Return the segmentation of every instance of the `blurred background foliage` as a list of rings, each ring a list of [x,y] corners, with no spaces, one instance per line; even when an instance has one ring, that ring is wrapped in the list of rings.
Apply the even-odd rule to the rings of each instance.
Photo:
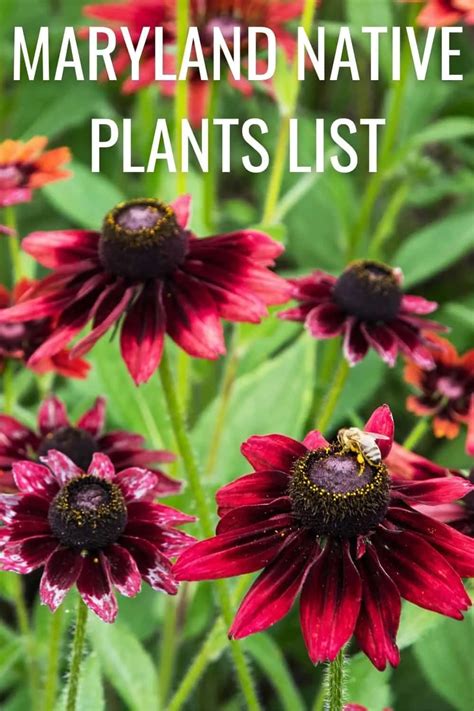
[[[451,327],[451,339],[461,351],[474,344],[474,69],[473,30],[467,28],[459,41],[462,52],[455,70],[466,75],[463,82],[442,83],[439,78],[439,47],[437,43],[429,77],[423,83],[408,77],[396,139],[368,230],[364,231],[360,255],[376,231],[382,259],[404,270],[407,287],[441,303],[440,318]],[[22,25],[31,41],[40,26],[49,25],[56,51],[65,25],[82,26],[81,0],[0,0],[1,138],[25,139],[37,134],[47,135],[52,145],[69,145],[73,154],[73,179],[45,187],[29,204],[17,208],[20,235],[39,229],[99,228],[104,214],[122,198],[152,194],[172,199],[174,182],[162,170],[151,176],[123,175],[120,149],[105,155],[100,176],[90,174],[90,118],[134,118],[136,158],[147,157],[156,117],[173,118],[172,104],[151,87],[130,98],[121,95],[119,83],[78,82],[67,74],[62,82],[12,82],[12,26]],[[253,433],[281,432],[298,438],[304,433],[313,399],[315,344],[295,325],[270,317],[263,325],[228,328],[228,339],[237,343],[231,363],[184,362],[176,350],[176,364],[183,374],[181,398],[188,403],[194,443],[203,463],[209,494],[249,468],[239,452],[240,442]],[[229,661],[225,652],[225,631],[217,625],[210,584],[185,585],[177,602],[178,634],[174,679],[155,669],[167,651],[160,646],[171,603],[146,588],[137,600],[122,600],[119,621],[110,628],[94,620],[89,624],[91,650],[80,691],[80,710],[164,708],[162,695],[182,677],[207,634],[214,654],[188,707],[229,711],[240,708]],[[350,670],[349,698],[375,711],[391,706],[398,711],[472,711],[474,707],[472,651],[474,616],[459,624],[406,605],[399,639],[404,651],[399,669],[379,674],[355,648]],[[365,161],[354,174],[287,175],[274,223],[262,226],[288,247],[278,267],[288,276],[320,268],[337,273],[345,266],[347,241],[359,218],[368,182]],[[117,344],[102,340],[91,354],[92,372],[87,382],[56,380],[55,392],[66,401],[74,419],[100,394],[107,394],[109,425],[143,433],[151,446],[174,447],[157,377],[139,390],[134,387],[119,356]],[[242,642],[251,660],[261,697],[267,711],[321,709],[318,691],[323,671],[309,663],[294,612],[271,630]],[[299,112],[302,155],[314,155],[314,118],[384,116],[394,90],[383,71],[379,82],[369,83],[367,45],[361,37],[358,42],[362,80],[319,83],[309,76],[301,90]],[[402,380],[402,363],[390,372],[373,354],[353,371],[330,427],[349,421],[358,424],[383,400],[393,408],[401,442],[416,422],[404,409],[408,388]],[[239,165],[244,146],[233,140],[233,172],[219,177],[216,223],[220,231],[260,224],[261,212],[269,175],[248,176]],[[26,706],[23,643],[11,626],[11,574],[1,574],[0,695],[3,711],[22,711]],[[324,3],[317,17],[328,29],[327,54],[331,54],[340,25],[350,24],[356,38],[360,25],[405,25],[408,8],[390,0],[333,0]],[[263,117],[273,129],[267,140],[272,149],[279,119],[278,106],[258,91],[246,101],[223,82],[219,95],[219,115],[238,118]],[[464,437],[449,443],[426,436],[418,451],[452,468],[473,466],[464,453]],[[33,425],[38,403],[33,375],[25,370],[15,375],[18,403],[15,415]],[[223,380],[231,367],[237,372],[225,426],[217,451],[210,453]],[[189,175],[189,188],[194,198],[193,228],[201,235],[206,234],[201,216],[202,178],[197,172]],[[40,654],[46,645],[50,613],[32,600],[37,648]],[[0,244],[0,282],[11,285],[11,269],[4,240]],[[193,508],[186,492],[175,500],[185,511]],[[359,153],[365,155],[364,133],[355,136]],[[322,361],[329,345],[319,348]],[[179,462],[173,472],[180,477]]]

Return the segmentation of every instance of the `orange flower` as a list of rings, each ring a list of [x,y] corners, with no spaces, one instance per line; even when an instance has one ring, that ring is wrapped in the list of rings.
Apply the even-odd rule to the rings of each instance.
[[[0,143],[0,207],[31,201],[32,191],[48,183],[69,177],[70,173],[62,169],[63,164],[69,162],[71,158],[69,149],[65,147],[44,151],[48,141],[47,137],[37,136],[25,142],[8,139]]]
[[[428,372],[411,362],[405,367],[405,381],[416,387],[419,393],[408,398],[407,403],[408,410],[422,416],[433,416],[433,430],[436,437],[454,439],[459,433],[461,423],[467,424],[472,437],[474,429],[474,349],[461,356],[450,342],[433,334],[428,338],[432,345],[431,350],[436,366]]]
[[[458,23],[474,24],[474,0],[428,0],[424,8],[418,17],[417,23],[423,27],[452,25]],[[411,2],[419,0],[401,0],[405,2]]]

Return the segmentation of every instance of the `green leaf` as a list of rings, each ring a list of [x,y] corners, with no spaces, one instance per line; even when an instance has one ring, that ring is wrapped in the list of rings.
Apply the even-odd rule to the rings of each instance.
[[[109,682],[116,690],[123,700],[132,711],[142,711],[148,709],[159,708],[159,702],[156,671],[152,659],[132,633],[118,623],[107,625],[98,620],[92,619],[89,624],[89,635],[103,671]]]
[[[262,633],[247,639],[244,644],[245,647],[252,656],[255,662],[267,677],[277,693],[283,708],[287,711],[305,711],[305,703],[293,679],[284,657],[279,647],[269,635]]]
[[[89,229],[100,229],[104,217],[107,212],[124,199],[123,195],[114,184],[102,175],[91,173],[87,167],[73,160],[71,167],[73,178],[45,186],[42,191],[46,198],[57,211],[79,226]]]
[[[450,142],[464,138],[471,138],[474,134],[474,119],[466,117],[449,117],[435,122],[417,133],[409,140],[404,143],[402,149],[394,153],[390,163],[392,167],[400,163],[413,151],[418,151],[428,144],[444,142]]]
[[[390,679],[392,674],[392,670],[388,669],[383,672],[377,670],[365,655],[359,653],[350,659],[348,666],[347,691],[346,696],[348,701],[362,705],[373,711],[380,711],[391,705]]]
[[[445,219],[434,223],[414,234],[398,251],[392,261],[403,270],[405,277],[405,286],[410,287],[431,277],[455,263],[474,248],[474,209],[468,212],[451,216]]]
[[[231,396],[225,428],[219,448],[216,470],[221,473],[221,484],[244,472],[248,466],[240,453],[240,444],[253,434],[265,434],[271,432],[280,432],[292,436],[299,437],[311,403],[312,362],[313,344],[305,335],[281,354],[240,378],[235,386]],[[209,447],[210,432],[212,434],[218,404],[214,402],[204,411],[193,432],[193,440],[203,460]]]
[[[403,603],[402,613],[399,631],[397,635],[397,644],[401,650],[409,647],[418,641],[426,634],[438,626],[443,622],[443,617],[434,613],[407,602]]]
[[[414,652],[426,678],[439,695],[459,711],[471,711],[474,707],[474,684],[472,662],[472,642],[474,638],[474,617],[471,610],[463,622],[449,620],[445,620],[433,630],[425,635],[421,641],[414,646]]]

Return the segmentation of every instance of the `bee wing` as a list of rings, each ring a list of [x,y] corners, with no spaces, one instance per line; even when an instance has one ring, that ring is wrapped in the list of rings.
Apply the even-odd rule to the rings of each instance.
[[[368,435],[376,439],[385,440],[390,440],[390,437],[386,436],[386,435],[370,432],[365,432],[364,430],[364,434]]]

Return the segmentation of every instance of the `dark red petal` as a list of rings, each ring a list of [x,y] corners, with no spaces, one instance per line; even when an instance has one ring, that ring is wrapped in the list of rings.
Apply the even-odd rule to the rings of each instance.
[[[43,266],[53,269],[69,264],[76,264],[81,261],[97,257],[98,253],[99,232],[71,230],[67,231],[35,232],[22,239],[22,248]]]
[[[241,445],[241,451],[243,455],[249,462],[253,466],[256,471],[273,469],[282,471],[289,474],[296,460],[306,455],[308,450],[301,442],[285,436],[277,434],[271,434],[262,436],[254,435]]]
[[[129,312],[124,322],[121,333],[121,353],[129,371],[137,385],[147,382],[159,366],[163,351],[166,322],[166,317],[163,305],[163,283],[156,281],[144,287],[142,292]]]
[[[167,332],[180,347],[192,356],[202,358],[215,359],[225,353],[225,345],[222,325],[219,318],[217,306],[208,289],[203,283],[181,272],[176,272],[163,297],[166,314]]]
[[[343,350],[346,359],[351,366],[355,365],[366,356],[369,349],[369,344],[367,339],[362,331],[360,324],[355,318],[348,318],[345,332]]]
[[[106,399],[103,397],[98,397],[95,402],[93,407],[84,414],[79,420],[77,424],[78,428],[87,431],[92,437],[96,438],[100,436],[104,427],[105,421]]]
[[[118,613],[117,601],[111,585],[110,576],[106,559],[102,553],[96,554],[88,554],[83,560],[82,570],[77,581],[77,588],[85,604],[102,620],[107,623],[113,623]]]
[[[289,482],[288,475],[280,471],[273,470],[269,471],[258,471],[252,474],[244,476],[226,485],[219,490],[216,495],[216,501],[219,507],[225,508],[229,508],[253,505],[267,503],[284,495],[287,491]]]
[[[115,469],[109,457],[102,453],[96,452],[93,456],[87,473],[92,476],[107,480],[112,480],[116,477]]]
[[[468,418],[468,433],[466,443],[466,451],[469,455],[474,457],[474,395],[471,396]]]
[[[180,557],[176,564],[174,570],[178,580],[198,580],[215,579],[254,572],[268,565],[275,557],[284,545],[294,523],[292,517],[285,515],[275,517],[269,522],[260,523],[245,529],[239,529],[226,534],[218,535],[210,539],[200,542],[186,550]]]
[[[125,470],[117,474],[115,482],[119,485],[126,500],[127,501],[138,501],[146,498],[155,492],[157,484],[157,477],[151,472],[141,468],[133,467]]]
[[[399,532],[383,531],[380,527],[373,539],[382,565],[397,587],[402,597],[419,606],[458,619],[463,619],[462,611],[467,610],[471,603],[465,591],[459,576],[447,560],[419,535],[407,531]]]
[[[69,420],[65,406],[56,396],[50,396],[43,401],[38,412],[38,426],[41,433],[44,436],[61,428],[69,426]]]
[[[129,597],[134,597],[140,592],[142,579],[136,563],[130,553],[123,547],[119,545],[110,545],[104,552],[108,562],[110,578],[113,584],[122,595]]]
[[[270,526],[270,519],[281,514],[290,513],[292,508],[291,500],[288,496],[284,496],[274,500],[270,503],[250,506],[241,506],[232,509],[223,514],[221,509],[219,513],[222,517],[215,532],[219,535],[268,521]]]
[[[395,428],[393,416],[388,405],[383,405],[375,410],[367,422],[364,428],[365,431],[377,434],[383,435],[389,439],[377,439],[377,443],[383,458],[387,457],[389,455],[394,439],[394,430]]]
[[[162,525],[169,525],[173,526],[187,523],[191,523],[195,521],[195,517],[184,513],[174,508],[161,504],[144,501],[130,501],[127,506],[129,521],[136,520],[145,521]]]
[[[81,476],[84,472],[64,454],[56,450],[49,450],[46,456],[40,458],[47,465],[54,475],[59,484],[63,486],[68,483],[71,479]]]
[[[452,566],[461,577],[474,577],[474,539],[463,534],[451,527],[429,516],[415,511],[394,507],[390,507],[387,518],[401,528],[410,530],[415,533],[419,534],[442,555]]]
[[[303,442],[304,446],[309,450],[313,451],[319,449],[323,449],[329,447],[329,443],[320,432],[316,431],[310,431],[306,436]]]
[[[7,415],[0,414],[0,446],[7,445],[12,445],[16,448],[25,446],[29,444],[33,445],[37,443],[37,436],[28,428],[14,418]]]
[[[432,313],[438,308],[438,304],[435,302],[429,301],[420,296],[408,295],[404,295],[402,298],[401,308],[403,312],[424,315]]]
[[[142,577],[154,590],[162,591],[172,595],[176,594],[178,589],[178,585],[171,569],[171,563],[159,550],[156,546],[143,539],[126,536],[122,536],[119,540],[120,544],[128,550],[134,559]]]
[[[331,302],[318,305],[310,311],[306,319],[306,327],[313,338],[320,339],[330,338],[341,334],[347,317],[339,308],[339,307]]]
[[[171,205],[174,211],[177,222],[180,227],[185,230],[188,228],[189,223],[190,219],[191,205],[191,195],[184,195],[177,198]]]
[[[33,516],[42,519],[47,518],[50,503],[46,497],[41,497],[33,494],[17,495],[6,494],[0,496],[0,516],[3,522],[8,523],[21,517],[26,516],[28,517]]]
[[[48,498],[52,497],[58,489],[58,485],[55,478],[48,468],[42,465],[33,462],[25,461],[21,461],[13,464],[12,471],[15,482],[19,490],[26,493],[35,494]]]
[[[370,345],[387,364],[391,367],[395,365],[398,353],[398,343],[392,332],[385,325],[362,324],[361,328]]]
[[[300,603],[300,620],[303,634],[309,655],[314,664],[324,661],[333,661],[341,649],[351,637],[355,627],[360,607],[362,590],[361,579],[351,558],[347,544],[329,539],[324,550],[310,570],[303,586]]]
[[[399,591],[391,579],[383,569],[372,546],[369,546],[366,554],[357,563],[358,570],[362,580],[362,603],[355,631],[356,638],[361,648],[378,670],[382,671],[388,662],[393,666],[398,665],[400,656],[396,643],[396,637],[400,620],[401,602]]]
[[[310,533],[306,531],[300,531],[288,537],[286,545],[279,554],[262,573],[253,584],[241,604],[229,632],[231,638],[240,639],[254,633],[262,631],[282,619],[290,610],[303,582],[308,563],[316,553],[317,545]]]
[[[284,250],[283,244],[277,242],[264,233],[253,230],[244,230],[223,235],[197,240],[192,240],[190,244],[190,253],[192,257],[209,260],[209,252],[225,263],[232,254],[248,257],[255,262],[265,266],[272,265],[277,257],[281,255]]]
[[[453,476],[439,478],[435,478],[419,481],[408,481],[404,482],[397,480],[393,487],[392,491],[394,495],[404,499],[412,505],[418,504],[433,505],[453,502],[459,500],[469,493],[474,490],[473,486],[469,480],[461,476]]]
[[[54,612],[63,601],[69,590],[76,582],[82,569],[83,559],[79,551],[71,549],[59,548],[48,558],[41,580],[40,587],[40,594],[41,602],[46,605]]]
[[[294,288],[293,297],[300,301],[319,303],[328,300],[331,296],[336,280],[334,276],[321,271],[315,271],[309,276],[290,280]]]
[[[425,458],[406,449],[394,442],[390,453],[385,463],[389,468],[390,472],[395,479],[412,480],[420,480],[450,476],[450,471],[436,464]]]
[[[58,547],[58,541],[51,536],[38,535],[19,542],[7,543],[0,554],[0,564],[3,570],[6,570],[23,573],[27,573],[32,571],[44,564],[51,554]]]
[[[400,347],[404,354],[413,360],[416,364],[425,369],[430,369],[434,367],[434,359],[429,349],[425,346],[419,329],[411,325],[400,318],[390,322],[390,330],[394,333],[398,340]]]

